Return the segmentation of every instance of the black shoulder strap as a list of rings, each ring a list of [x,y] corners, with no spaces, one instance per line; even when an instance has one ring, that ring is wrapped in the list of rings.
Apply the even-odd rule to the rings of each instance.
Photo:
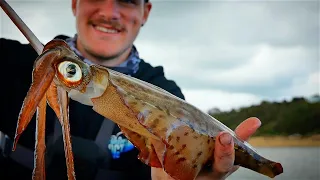
[[[60,136],[62,135],[62,126],[59,121],[58,118],[55,118],[54,128],[53,135],[53,142],[55,142],[59,137]]]
[[[108,147],[109,141],[113,131],[116,124],[112,121],[106,118],[102,121],[102,122],[99,130],[97,134],[94,142],[101,150],[105,152],[104,155],[108,157],[105,157],[104,160],[104,166],[105,168],[109,166],[110,162],[111,155],[108,151]],[[53,136],[51,138],[53,139],[49,142],[54,145],[57,140],[62,138],[62,127],[58,119],[59,118],[56,118],[54,126]],[[75,142],[80,142],[79,140],[84,139],[79,137],[72,136],[72,138],[74,141]],[[87,142],[90,140],[83,141],[83,140],[81,142]],[[75,147],[80,148],[82,147],[79,147],[75,146]],[[48,162],[50,162],[49,159]],[[82,144],[85,145],[87,144]]]
[[[106,118],[104,118],[100,127],[100,129],[97,134],[95,141],[101,148],[106,149],[108,145],[107,144],[107,143],[111,136],[114,128],[115,124],[114,122]],[[62,134],[62,127],[58,119],[59,118],[56,118],[54,128],[53,141],[56,141]]]
[[[106,118],[102,121],[102,123],[100,129],[96,137],[95,141],[101,148],[106,149],[108,148],[108,142],[112,134],[113,130],[115,126],[115,123],[112,121]]]

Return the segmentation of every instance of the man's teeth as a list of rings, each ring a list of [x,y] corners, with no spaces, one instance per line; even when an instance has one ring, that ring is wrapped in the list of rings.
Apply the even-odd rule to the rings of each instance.
[[[104,27],[98,26],[95,27],[95,28],[100,31],[107,33],[118,33],[118,31],[113,29],[109,29]]]

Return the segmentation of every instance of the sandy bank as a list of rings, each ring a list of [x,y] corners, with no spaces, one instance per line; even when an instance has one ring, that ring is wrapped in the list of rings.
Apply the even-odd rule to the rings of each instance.
[[[255,147],[292,147],[296,146],[297,147],[320,147],[320,134],[318,135],[314,135],[309,137],[291,136],[288,137],[284,136],[264,137],[254,137],[250,138],[249,143]]]

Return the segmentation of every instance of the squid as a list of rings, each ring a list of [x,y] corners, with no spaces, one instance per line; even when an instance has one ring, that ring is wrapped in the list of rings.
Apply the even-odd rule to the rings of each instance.
[[[45,120],[47,104],[53,109],[59,120],[62,127],[68,180],[76,180],[71,141],[68,104],[71,99],[91,107],[97,113],[116,123],[124,134],[134,145],[139,151],[138,157],[140,161],[151,167],[160,168],[172,178],[178,180],[194,180],[201,171],[214,161],[213,156],[215,139],[219,132],[227,130],[233,137],[235,152],[235,164],[271,178],[283,173],[283,168],[281,163],[270,160],[261,155],[247,142],[242,140],[230,129],[218,120],[184,100],[179,98],[159,87],[99,65],[90,65],[82,61],[71,49],[65,41],[56,39],[45,44],[43,48],[36,48],[35,38],[21,21],[13,11],[7,11],[14,21],[20,27],[24,26],[22,31],[34,46],[39,55],[35,61],[32,73],[32,83],[23,102],[18,118],[13,150],[14,150],[18,141],[36,112],[36,141],[34,157],[35,161],[32,175],[33,179],[45,180]]]

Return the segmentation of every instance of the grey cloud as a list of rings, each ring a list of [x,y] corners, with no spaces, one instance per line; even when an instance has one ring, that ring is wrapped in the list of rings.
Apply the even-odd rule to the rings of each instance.
[[[294,76],[283,76],[276,78],[271,82],[267,82],[262,81],[259,83],[239,84],[235,85],[231,80],[231,82],[225,81],[225,83],[221,82],[211,81],[207,81],[201,78],[201,75],[193,74],[191,72],[191,75],[187,77],[186,76],[174,75],[175,81],[182,87],[186,89],[198,90],[203,89],[212,89],[235,93],[247,93],[257,95],[255,96],[269,97],[269,98],[282,96],[286,94],[285,89],[290,89],[294,80],[299,77],[298,75]],[[300,77],[306,77],[310,74],[305,74]]]
[[[50,40],[54,37],[59,34],[73,35],[75,32],[75,27],[74,18],[72,14],[71,7],[71,1],[65,1],[41,0],[35,1],[27,0],[25,1],[7,1],[10,5],[27,25],[42,42],[44,43]],[[27,42],[15,25],[11,21],[4,12],[0,11],[1,19],[0,25],[1,25],[0,37],[7,37],[17,39],[23,42]]]
[[[187,54],[176,61],[182,61],[181,66],[185,65],[184,61],[199,61],[199,64],[194,63],[193,68],[185,67],[191,74],[185,73],[180,74],[180,70],[170,72],[170,77],[174,77],[178,84],[184,88],[189,89],[217,89],[232,92],[241,92],[250,93],[261,96],[272,97],[278,97],[285,93],[282,89],[289,89],[295,78],[308,76],[310,73],[319,71],[319,2],[315,1],[310,1],[306,2],[300,1],[275,1],[271,2],[266,1],[260,2],[247,1],[243,2],[207,2],[170,3],[156,2],[150,20],[140,36],[140,41],[145,41],[154,42],[154,45],[161,47],[165,44],[169,45],[174,44],[178,46],[178,50]],[[276,49],[279,48],[302,47],[308,49],[308,55],[304,56],[300,62],[305,62],[306,65],[300,63],[301,69],[295,70],[274,78],[270,81],[251,82],[240,84],[233,81],[216,81],[208,82],[207,79],[200,74],[193,74],[192,69],[200,69],[203,71],[212,71],[212,75],[217,74],[225,70],[231,70],[238,66],[247,64],[249,60],[256,53],[254,48],[262,44],[266,44]],[[236,48],[229,51],[219,52],[219,47],[231,45]],[[275,63],[274,66],[281,66],[281,60],[289,60],[290,56],[278,57],[279,63]],[[184,8],[185,3],[189,10],[179,11],[174,13],[170,11],[179,7]],[[196,50],[198,57],[194,56],[195,51],[187,51],[192,47]],[[171,7],[168,11],[163,9],[170,6]],[[267,71],[260,73],[268,73],[268,69]],[[194,9],[190,8],[193,4]],[[153,35],[157,32],[157,36]],[[189,53],[190,57],[186,57]]]
[[[285,90],[289,88],[297,77],[306,77],[311,73],[319,70],[319,2],[315,1],[259,1],[226,2],[220,1],[202,1],[198,0],[190,1],[152,1],[154,5],[148,22],[142,29],[140,35],[137,40],[137,44],[144,42],[163,49],[158,49],[152,54],[141,57],[152,63],[155,60],[164,65],[165,70],[170,69],[171,61],[178,61],[177,71],[171,70],[167,78],[173,79],[184,89],[215,89],[230,92],[242,92],[264,97],[279,97],[285,94]],[[257,52],[257,47],[264,43],[275,49],[300,46],[306,49],[313,49],[303,60],[307,65],[300,64],[301,67],[306,66],[300,70],[288,72],[280,76],[274,77],[268,82],[263,80],[256,82],[237,83],[236,80],[228,80],[224,79],[208,81],[200,72],[211,72],[212,77],[224,71],[231,71],[240,66],[247,65],[251,59]],[[9,1],[26,23],[43,42],[48,41],[58,34],[64,34],[72,36],[75,32],[74,18],[72,14],[70,1],[53,0],[37,1],[32,0],[26,1]],[[25,42],[25,39],[4,13],[0,11],[0,36],[17,39]],[[273,64],[281,67],[281,62]],[[165,53],[164,58],[159,60],[158,55],[162,57]],[[138,49],[145,48],[138,45]],[[283,58],[290,58],[289,55]],[[164,54],[159,54],[160,50]]]
[[[228,82],[224,83],[217,82],[213,82],[202,80],[201,78],[195,77],[198,75],[194,74],[196,75],[188,77],[183,76],[175,75],[175,80],[178,84],[180,86],[184,88],[184,89],[193,90],[209,89],[220,90],[225,92],[236,93],[244,93],[253,94],[259,97],[263,97],[273,99],[271,98],[284,96],[286,92],[283,90],[291,88],[292,82],[293,77],[282,77],[274,80],[274,82],[272,83],[265,84],[262,82],[258,84],[243,85],[239,85],[235,86]]]
[[[178,84],[183,88],[196,90],[205,89],[212,89],[221,90],[229,92],[238,92],[249,93],[265,97],[277,97],[285,95],[285,89],[290,89],[297,78],[307,78],[312,73],[319,72],[319,52],[317,48],[310,49],[310,48],[300,52],[300,54],[293,51],[288,51],[274,56],[266,66],[259,69],[259,71],[252,69],[247,69],[248,71],[245,75],[241,74],[234,75],[234,69],[241,64],[243,66],[253,66],[244,60],[239,59],[239,62],[233,61],[229,67],[225,67],[229,64],[221,62],[221,66],[215,67],[218,63],[209,65],[204,62],[211,62],[199,58],[200,64],[193,67],[188,66],[176,67],[176,69],[168,71],[169,77],[174,77]],[[226,72],[231,75],[227,77],[221,74]],[[259,74],[270,74],[270,76],[264,77]],[[185,68],[190,73],[184,73]],[[206,64],[209,67],[203,68]],[[261,61],[262,64],[267,62]],[[281,71],[285,69],[285,73]],[[247,59],[252,58],[248,56]],[[236,75],[242,76],[240,78]],[[205,58],[209,58],[207,55]]]
[[[193,43],[210,46],[216,46],[222,43],[228,43],[240,46],[250,46],[265,43],[277,46],[302,45],[307,46],[318,46],[319,42],[319,10],[317,1],[300,2],[288,1],[276,1],[272,2],[264,1],[257,2],[253,1],[232,2],[212,1],[153,1],[153,8],[151,12],[149,20],[138,38],[140,40],[148,40],[170,44],[175,43],[183,46]],[[18,0],[16,1],[10,0],[9,2],[19,14],[23,14],[23,18],[27,24],[32,24],[32,29],[41,37],[48,37],[52,38],[57,32],[69,35],[73,35],[75,31],[74,19],[71,10],[71,1],[44,0],[40,1],[29,0],[23,1]],[[5,18],[1,17],[1,36],[8,36],[12,34],[12,26],[6,26],[10,22]],[[37,26],[37,18],[44,19],[47,23]]]
[[[262,2],[245,1],[239,2],[223,2],[219,1],[207,2],[167,2],[158,2],[156,1],[148,23],[140,37],[143,40],[163,41],[167,43],[174,41],[183,45],[189,43],[196,43],[213,45],[223,43],[230,43],[241,46],[246,45],[255,45],[263,43],[280,46],[296,45],[317,46],[319,38],[319,16],[318,1],[298,2],[290,1],[284,2],[278,1],[270,2],[266,1]],[[159,35],[157,37],[153,36],[155,32]]]

